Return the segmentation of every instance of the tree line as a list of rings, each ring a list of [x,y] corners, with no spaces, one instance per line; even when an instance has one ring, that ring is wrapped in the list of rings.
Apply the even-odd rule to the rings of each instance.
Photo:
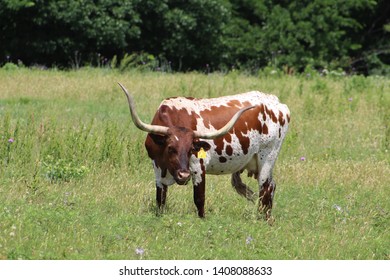
[[[384,0],[195,0],[59,0],[0,0],[0,66],[8,62],[64,68],[85,66],[136,67],[148,67],[157,70],[187,71],[191,70],[206,71],[238,69],[255,72],[268,67],[283,70],[288,73],[301,72],[308,67],[315,69],[335,69],[366,74],[390,74],[390,1]]]

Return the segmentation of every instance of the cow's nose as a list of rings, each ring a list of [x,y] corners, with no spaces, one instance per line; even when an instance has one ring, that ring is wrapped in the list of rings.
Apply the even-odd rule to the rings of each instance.
[[[187,183],[190,177],[190,172],[188,171],[183,170],[179,170],[177,174],[177,176],[178,182],[176,183],[183,184]]]

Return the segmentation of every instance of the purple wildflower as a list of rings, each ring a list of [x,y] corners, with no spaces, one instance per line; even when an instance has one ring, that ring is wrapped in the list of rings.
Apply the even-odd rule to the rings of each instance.
[[[13,143],[15,140],[13,138],[9,138],[11,139],[8,139],[8,143]]]
[[[348,99],[349,102],[352,102],[353,100],[352,96],[351,98],[350,96]]]
[[[301,161],[305,161],[306,159],[303,155],[300,159]]]
[[[246,243],[247,245],[251,243],[253,240],[254,239],[250,236],[249,235],[246,239]]]
[[[142,248],[136,248],[135,251],[136,255],[142,256],[144,254],[145,250]]]

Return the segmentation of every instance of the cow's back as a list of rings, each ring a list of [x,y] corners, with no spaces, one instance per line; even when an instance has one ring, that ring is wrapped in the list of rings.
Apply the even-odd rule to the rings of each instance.
[[[229,134],[233,133],[233,130],[240,132],[251,130],[257,130],[265,135],[274,135],[273,131],[279,129],[279,125],[287,127],[290,117],[290,113],[288,107],[280,102],[276,96],[263,93],[256,91],[235,95],[206,99],[201,99],[181,97],[170,98],[163,101],[160,105],[153,120],[152,124],[180,126],[185,127],[202,132],[207,132],[218,129],[224,126],[238,110],[248,106],[256,106],[256,108],[243,113]]]

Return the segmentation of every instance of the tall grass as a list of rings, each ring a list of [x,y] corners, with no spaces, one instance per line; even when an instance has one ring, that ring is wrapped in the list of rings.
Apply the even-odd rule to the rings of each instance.
[[[390,189],[390,139],[390,80],[378,77],[293,77],[247,76],[234,72],[225,75],[211,74],[119,73],[107,70],[85,69],[75,72],[44,71],[20,69],[0,73],[0,259],[281,259],[390,259]],[[169,190],[167,210],[163,216],[156,216],[154,177],[151,165],[143,145],[145,134],[135,128],[131,122],[126,101],[116,82],[122,82],[134,94],[138,110],[143,120],[150,121],[162,98],[173,96],[213,97],[255,90],[273,93],[289,106],[292,113],[292,123],[275,168],[274,175],[277,185],[273,215],[275,219],[273,226],[257,219],[256,207],[235,194],[231,188],[229,176],[207,176],[206,219],[198,219],[192,200],[192,186],[172,186]],[[257,189],[255,180],[245,180],[253,189]]]

